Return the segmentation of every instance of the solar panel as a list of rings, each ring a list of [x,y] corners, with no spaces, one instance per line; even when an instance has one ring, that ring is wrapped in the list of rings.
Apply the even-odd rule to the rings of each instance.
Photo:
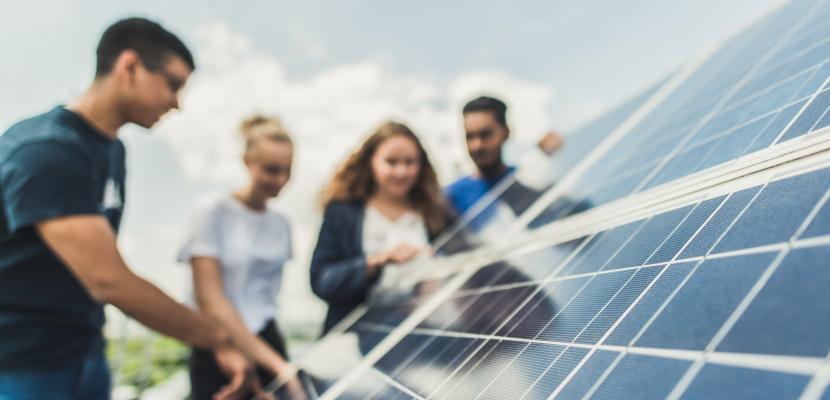
[[[785,4],[652,89],[587,126],[586,145],[567,160],[575,167],[562,169],[555,185],[537,194],[495,241],[469,240],[476,218],[486,219],[488,207],[505,199],[513,179],[477,207],[450,239],[466,242],[422,269],[435,274],[357,312],[299,361],[323,398],[364,399],[649,398],[830,398],[830,305],[825,298],[830,282],[830,122],[830,25],[830,2],[794,1]]]
[[[830,104],[830,93],[825,85],[830,71],[830,38],[823,23],[830,14],[826,4],[796,0],[785,5],[779,10],[738,35],[710,55],[670,94],[620,140],[612,151],[608,152],[572,185],[571,197],[581,199],[573,207],[590,208],[728,163],[736,163],[742,158],[830,125],[830,116],[824,115]],[[568,209],[556,213],[544,213],[528,225],[535,228],[567,214]]]
[[[830,343],[830,306],[819,300],[830,283],[826,260],[830,260],[830,237],[817,242],[806,228],[830,223],[816,219],[828,205],[830,166],[726,193],[716,193],[698,201],[603,229],[586,237],[501,260],[481,269],[503,276],[508,269],[515,277],[482,287],[470,285],[446,298],[366,371],[406,388],[406,398],[546,398],[552,394],[567,398],[664,398],[676,390],[685,396],[734,398],[738,393],[779,393],[783,398],[798,397],[825,366]],[[390,333],[398,324],[374,324],[375,332]],[[758,220],[765,220],[764,241],[755,240]],[[540,264],[547,264],[547,277],[522,273],[539,269]],[[811,189],[781,194],[783,189],[793,186]],[[605,256],[589,262],[587,255],[599,252]],[[777,222],[765,217],[785,213]],[[357,398],[365,393],[346,391]],[[590,263],[591,268],[572,268]],[[693,245],[698,251],[686,252]]]

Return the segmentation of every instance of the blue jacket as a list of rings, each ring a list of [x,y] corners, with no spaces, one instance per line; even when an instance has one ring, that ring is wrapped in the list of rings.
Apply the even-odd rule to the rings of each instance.
[[[370,287],[377,278],[367,279],[366,272],[366,255],[363,249],[362,236],[365,207],[365,202],[353,202],[333,201],[326,207],[316,246],[312,256],[310,271],[310,281],[313,292],[328,304],[328,311],[324,325],[324,334],[366,299]],[[431,233],[430,241],[436,237]]]

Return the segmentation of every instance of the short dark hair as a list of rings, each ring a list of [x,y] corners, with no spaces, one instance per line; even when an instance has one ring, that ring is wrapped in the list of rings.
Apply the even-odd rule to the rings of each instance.
[[[96,77],[106,76],[111,71],[117,58],[124,50],[131,49],[137,53],[145,67],[152,71],[159,70],[171,55],[180,57],[191,69],[196,69],[192,54],[178,37],[155,22],[144,18],[133,17],[117,21],[106,29],[99,42],[96,52],[97,59],[96,66]]]
[[[468,102],[463,109],[463,114],[465,115],[472,112],[491,112],[496,120],[505,127],[507,127],[506,117],[507,105],[502,101],[492,97],[482,96]]]

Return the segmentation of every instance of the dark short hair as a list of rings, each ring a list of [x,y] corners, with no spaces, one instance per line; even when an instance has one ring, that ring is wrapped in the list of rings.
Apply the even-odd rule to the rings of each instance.
[[[144,18],[133,17],[117,21],[106,29],[99,42],[96,52],[97,59],[96,66],[96,77],[104,76],[111,72],[117,58],[124,50],[131,49],[137,53],[145,67],[151,70],[158,70],[167,61],[170,56],[179,56],[192,70],[196,69],[192,54],[178,37],[155,22]]]
[[[468,102],[463,109],[463,114],[467,114],[473,112],[490,112],[499,123],[506,127],[507,127],[506,117],[507,105],[502,101],[492,97],[482,96]]]

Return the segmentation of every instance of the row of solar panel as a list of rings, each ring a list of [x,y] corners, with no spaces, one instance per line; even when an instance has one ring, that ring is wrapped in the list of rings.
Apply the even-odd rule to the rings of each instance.
[[[530,394],[536,399],[543,392],[551,394],[575,365],[593,349],[591,360],[580,369],[580,378],[603,365],[606,369],[616,357],[624,357],[603,385],[620,386],[643,393],[640,385],[660,377],[652,376],[647,380],[625,379],[626,370],[644,364],[684,366],[676,378],[659,381],[670,391],[692,362],[634,354],[623,355],[604,347],[626,346],[704,351],[726,321],[771,266],[776,269],[738,321],[712,351],[767,354],[823,358],[830,349],[830,306],[814,301],[830,283],[830,274],[821,272],[823,260],[830,259],[830,246],[788,249],[788,241],[803,227],[798,240],[830,234],[830,204],[826,203],[813,214],[830,185],[830,170],[822,170],[739,191],[617,227],[585,239],[583,247],[571,243],[554,247],[579,248],[562,264],[536,253],[525,256],[515,263],[505,262],[481,270],[479,277],[489,274],[498,278],[485,283],[499,285],[482,292],[470,291],[474,284],[450,299],[377,363],[375,368],[422,397],[467,398],[471,389],[484,398],[502,398]],[[731,372],[752,380],[765,375],[786,377],[791,395],[800,393],[809,378],[758,370],[748,371],[738,368]],[[524,264],[538,270],[539,260],[551,261],[548,267],[553,279],[520,283]],[[699,374],[689,390],[694,393],[696,385],[708,381],[709,371],[729,368],[708,364]],[[572,378],[561,394],[565,398],[583,384]],[[729,380],[736,389],[754,387],[751,381]],[[568,265],[595,265],[586,269],[568,269]],[[377,325],[366,324],[366,334],[377,331]],[[764,223],[763,235],[758,235],[758,223]],[[654,368],[653,372],[668,373],[667,368]],[[733,252],[754,247],[758,252]],[[785,245],[771,248],[759,246],[778,243]],[[663,263],[679,256],[686,260]],[[628,261],[608,264],[608,259]],[[599,252],[604,255],[596,258],[587,256]],[[529,265],[521,260],[538,260]],[[496,392],[481,391],[488,386]],[[698,257],[710,253],[704,261]]]
[[[400,341],[345,391],[341,398],[545,398],[554,393],[562,398],[663,398],[673,390],[683,390],[683,398],[793,398],[801,394],[830,349],[830,308],[819,302],[830,280],[826,267],[830,212],[825,198],[830,176],[826,169],[781,180],[693,204],[484,267]],[[793,1],[738,35],[715,52],[624,136],[615,149],[604,155],[560,197],[555,199],[529,224],[531,228],[685,176],[820,129],[829,123],[830,89],[826,88],[830,67],[830,28],[823,23],[830,14],[830,4],[825,1]],[[434,293],[436,282],[415,286],[412,297],[373,305],[342,336],[356,336],[357,357],[368,353]],[[571,163],[583,157],[656,92],[659,85],[590,125],[572,140],[587,146],[565,146]],[[542,194],[526,190],[518,178],[489,204],[514,203],[517,216]],[[778,362],[785,356],[801,357],[784,367],[759,368],[750,354],[763,354]],[[491,207],[481,207],[478,215],[466,217],[473,222],[459,237],[486,228]],[[731,353],[741,354],[733,367],[700,359]],[[469,249],[471,241],[463,236],[459,249]],[[332,381],[317,385],[323,392]]]
[[[661,185],[820,129],[830,124],[830,93],[826,82],[830,72],[830,29],[824,21],[830,16],[830,4],[802,1],[789,3],[785,8],[736,38],[717,52],[664,101],[624,137],[616,149],[606,155],[576,183],[570,208],[562,208],[556,213],[546,213],[529,226],[536,227],[571,213],[573,208],[584,209],[598,206],[634,193]]]

